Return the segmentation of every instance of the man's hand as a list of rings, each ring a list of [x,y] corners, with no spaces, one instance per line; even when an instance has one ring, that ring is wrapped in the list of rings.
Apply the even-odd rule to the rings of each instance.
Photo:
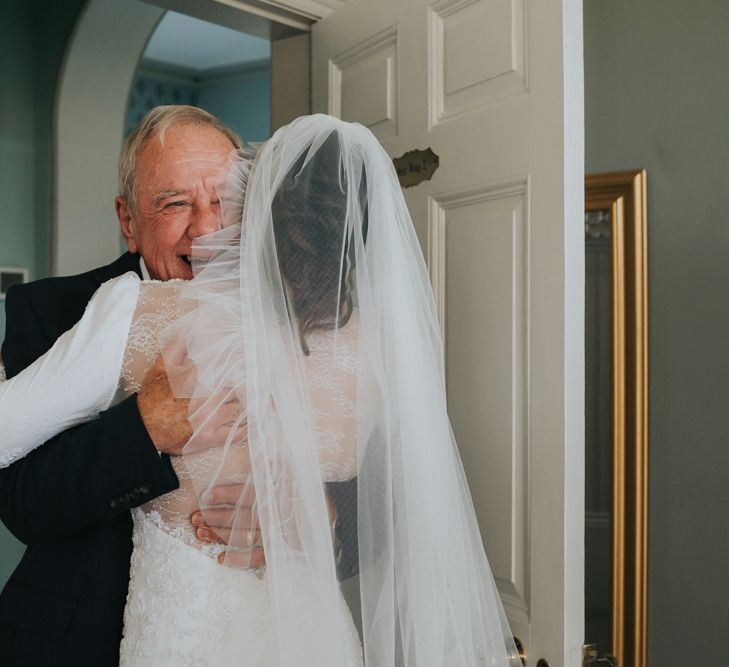
[[[255,491],[252,484],[232,484],[217,486],[202,496],[202,501],[205,505],[204,511],[198,510],[191,515],[191,522],[195,528],[196,536],[202,541],[244,547],[244,550],[229,550],[219,556],[219,561],[233,567],[250,568],[257,568],[265,565],[265,556],[255,508]]]
[[[197,537],[202,541],[223,544],[243,545],[247,550],[229,550],[219,556],[219,561],[233,567],[250,568],[265,566],[265,557],[260,529],[255,508],[255,490],[252,484],[231,484],[217,486],[202,496],[202,500],[205,504],[204,512],[199,510],[191,514],[191,522],[195,528]],[[336,520],[336,509],[330,497],[326,496],[327,507],[330,525],[333,527]]]
[[[176,397],[171,387],[165,363],[169,364],[177,386],[189,386],[194,383],[194,368],[186,358],[186,353],[182,344],[168,347],[164,359],[160,356],[146,374],[137,397],[137,405],[145,426],[158,451],[172,455],[180,455],[184,446],[187,453],[224,445],[230,442],[242,442],[248,436],[245,415],[245,406],[238,400],[235,392],[230,389],[224,389],[214,396],[196,398],[191,410],[191,400]],[[192,417],[195,425],[193,437]]]
[[[172,392],[165,368],[163,358],[159,357],[155,363],[146,374],[137,397],[137,406],[148,433],[158,451],[172,455],[180,455],[181,451],[192,435],[192,429],[188,419],[189,411],[189,400],[176,398]]]

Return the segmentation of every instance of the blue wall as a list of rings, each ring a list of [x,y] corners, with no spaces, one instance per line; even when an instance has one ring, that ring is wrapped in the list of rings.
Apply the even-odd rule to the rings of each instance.
[[[65,0],[61,3],[50,0],[4,0],[0,30],[0,43],[2,47],[2,66],[0,70],[0,266],[19,266],[29,268],[31,279],[47,276],[50,270],[52,227],[52,139],[55,90],[65,46],[84,0]],[[0,587],[4,583],[23,552],[23,547],[0,525]],[[0,341],[4,338],[5,324],[4,302],[0,302]]]
[[[265,63],[247,70],[243,69],[223,76],[216,75],[196,77],[183,70],[179,73],[172,71],[168,72],[143,64],[135,77],[127,111],[126,133],[130,131],[153,106],[168,104],[189,104],[203,108],[237,131],[246,142],[260,142],[270,137],[271,96],[270,69]]]
[[[0,266],[17,266],[29,268],[31,279],[44,277],[50,274],[52,233],[53,119],[55,92],[65,47],[74,23],[81,11],[85,0],[65,0],[62,4],[50,0],[4,0],[0,30],[0,42],[3,48],[0,72]],[[4,338],[5,324],[4,303],[0,302],[0,342]]]
[[[0,41],[3,45],[3,65],[0,69],[0,174],[0,266],[21,266],[29,269],[31,277],[36,275],[35,230],[34,201],[35,197],[34,168],[35,147],[34,136],[34,85],[32,32],[33,20],[31,3],[13,2],[0,23]],[[4,332],[5,319],[4,312],[0,318],[0,330]]]
[[[0,130],[0,266],[21,266],[29,268],[31,277],[36,275],[34,197],[34,168],[33,81],[32,8],[29,3],[16,2],[11,4],[0,25],[0,41],[3,45],[3,66],[0,70]],[[0,583],[4,583],[22,554],[23,548],[2,525],[0,529]],[[4,304],[0,318],[0,326],[4,336],[5,323]]]
[[[198,88],[199,105],[216,116],[224,123],[235,129],[246,142],[261,142],[270,137],[271,131],[270,119],[271,115],[271,87],[270,70],[265,69],[254,75],[241,77],[236,80],[202,82]]]
[[[156,106],[160,105],[175,104],[198,105],[198,96],[196,86],[192,81],[188,82],[176,80],[164,76],[143,71],[138,71],[132,85],[127,111],[125,131],[125,135],[129,134],[132,130],[142,119],[146,113]]]

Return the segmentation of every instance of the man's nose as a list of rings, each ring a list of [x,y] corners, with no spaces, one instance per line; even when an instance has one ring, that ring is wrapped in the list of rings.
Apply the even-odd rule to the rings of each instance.
[[[188,229],[188,235],[193,238],[217,231],[221,228],[220,209],[217,200],[201,203],[194,207]]]

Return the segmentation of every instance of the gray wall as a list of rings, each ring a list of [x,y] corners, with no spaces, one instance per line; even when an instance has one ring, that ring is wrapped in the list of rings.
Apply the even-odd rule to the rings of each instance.
[[[646,167],[648,175],[649,303],[650,492],[649,663],[652,667],[729,664],[727,573],[729,542],[729,267],[729,4],[724,0],[585,0],[586,173]]]
[[[311,113],[311,104],[310,93],[311,83],[310,60],[310,34],[305,34],[275,41],[271,45],[271,131],[274,132],[297,117]]]

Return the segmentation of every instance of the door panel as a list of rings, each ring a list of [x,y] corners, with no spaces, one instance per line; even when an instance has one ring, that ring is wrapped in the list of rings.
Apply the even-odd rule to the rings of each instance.
[[[527,182],[517,181],[497,187],[432,199],[430,261],[445,341],[449,412],[474,501],[493,573],[504,603],[511,617],[525,621],[528,602],[527,504],[528,500],[528,454],[527,351],[528,253]],[[485,336],[482,322],[491,323]]]
[[[578,665],[583,629],[583,283],[583,180],[582,167],[581,6],[578,0],[353,0],[312,27],[312,109],[368,125],[393,157],[414,149],[432,148],[441,161],[432,179],[403,191],[428,263],[444,335],[449,411],[465,468],[489,559],[514,633],[526,646],[531,666],[543,657],[552,665]]]
[[[397,93],[398,89],[397,32],[394,27],[374,36],[338,55],[329,65],[330,88],[332,95],[330,102],[330,113],[344,120],[360,122],[365,125],[382,141],[397,136],[398,119]]]
[[[490,2],[467,0],[440,0],[429,9],[429,33],[431,62],[430,69],[434,78],[431,90],[431,125],[477,111],[507,97],[526,91],[526,45],[525,0],[501,0]]]

